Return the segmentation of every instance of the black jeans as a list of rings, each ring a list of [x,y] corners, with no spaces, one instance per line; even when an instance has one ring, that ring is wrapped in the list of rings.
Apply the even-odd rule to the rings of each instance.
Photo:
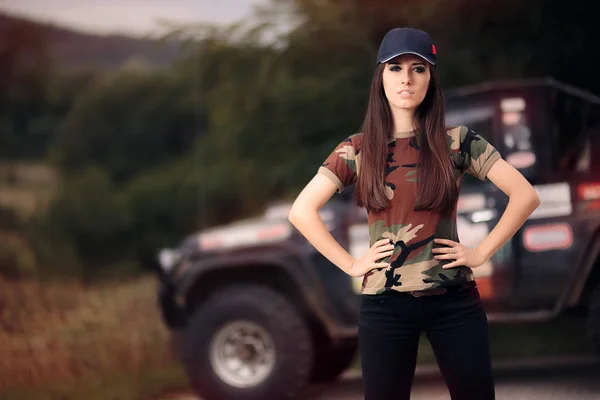
[[[398,400],[409,399],[415,370],[418,344],[421,332],[425,332],[434,352],[439,367],[453,400],[487,400],[496,399],[491,364],[487,318],[483,309],[476,284],[472,282],[466,285],[450,289],[444,294],[431,296],[415,297],[408,293],[389,292],[379,295],[362,295],[359,322],[359,345],[365,396],[365,400]]]

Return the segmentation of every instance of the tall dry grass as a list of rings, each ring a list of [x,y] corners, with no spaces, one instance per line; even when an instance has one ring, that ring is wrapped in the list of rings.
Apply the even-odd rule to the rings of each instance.
[[[156,285],[152,276],[131,281],[87,287],[75,282],[55,284],[44,284],[33,282],[0,281],[0,394],[6,390],[25,387],[43,387],[49,385],[75,385],[81,381],[119,375],[135,376],[155,367],[160,368],[170,365],[177,367],[178,363],[172,350],[170,334],[162,323],[156,303]]]

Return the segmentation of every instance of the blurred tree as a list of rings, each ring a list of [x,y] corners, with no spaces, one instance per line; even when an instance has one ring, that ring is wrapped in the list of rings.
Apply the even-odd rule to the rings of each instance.
[[[48,56],[41,33],[33,23],[22,22],[6,27],[0,35],[0,157],[5,159],[10,158],[39,158],[43,156],[52,134],[55,121],[52,111],[52,105],[53,101],[51,92],[54,75],[51,61]]]
[[[300,25],[276,41],[266,43],[256,39],[265,35],[262,31],[272,25],[268,21],[250,34],[240,36],[239,31],[221,32],[203,41],[197,50],[197,55],[189,60],[188,69],[197,71],[196,85],[207,110],[207,135],[212,139],[199,142],[196,154],[205,167],[214,163],[221,164],[244,178],[236,189],[244,193],[244,203],[254,204],[253,209],[257,209],[273,199],[292,193],[315,172],[319,162],[336,143],[359,129],[366,100],[374,53],[373,45],[365,39],[365,33],[343,20],[344,11],[329,5],[314,14],[315,19]]]
[[[106,172],[98,167],[89,166],[78,174],[65,181],[59,193],[47,211],[42,220],[34,222],[38,229],[31,233],[35,246],[41,254],[45,264],[64,269],[60,262],[68,260],[71,268],[78,268],[72,272],[84,277],[95,269],[105,267],[111,263],[131,256],[127,235],[131,225],[131,217],[125,200],[117,193]],[[50,251],[45,240],[56,246]],[[80,262],[79,268],[74,264]]]
[[[344,6],[354,23],[366,29],[372,42],[378,44],[389,29],[400,26],[409,26],[423,29],[431,33],[438,49],[441,77],[446,86],[452,87],[487,80],[549,76],[600,94],[600,78],[593,72],[594,64],[589,55],[596,42],[597,34],[596,19],[589,2],[574,2],[566,7],[564,2],[559,0],[506,0],[500,2],[493,0],[328,0],[324,2],[315,0],[294,0],[300,4],[318,4],[329,3]]]
[[[228,163],[212,163],[200,165],[203,161],[194,157],[187,157],[160,168],[154,169],[139,175],[126,186],[122,193],[127,202],[131,218],[131,225],[127,237],[135,259],[148,264],[155,258],[157,249],[162,246],[178,244],[182,237],[203,228],[241,218],[249,214],[248,205],[244,196],[255,195],[254,191],[243,191],[243,174],[239,173],[236,165]]]
[[[200,134],[200,126],[194,92],[190,89],[188,81],[174,74],[151,72],[146,73],[125,71],[114,76],[108,76],[97,80],[79,95],[76,102],[70,110],[54,150],[54,156],[63,171],[68,174],[75,173],[90,163],[101,165],[117,183],[125,181],[145,169],[158,165],[186,152],[196,136]]]

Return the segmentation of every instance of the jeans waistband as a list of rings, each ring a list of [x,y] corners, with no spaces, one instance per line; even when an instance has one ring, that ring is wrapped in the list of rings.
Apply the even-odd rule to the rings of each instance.
[[[403,292],[400,293],[404,293],[409,294],[415,297],[431,296],[436,295],[441,295],[446,293],[463,289],[475,287],[477,283],[474,281],[471,281],[463,283],[457,284],[426,289]]]

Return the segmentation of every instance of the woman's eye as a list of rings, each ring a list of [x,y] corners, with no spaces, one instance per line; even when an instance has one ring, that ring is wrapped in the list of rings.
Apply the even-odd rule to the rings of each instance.
[[[420,67],[416,67],[415,66],[414,71],[418,73],[422,73],[425,72],[425,67],[419,66]]]
[[[391,66],[390,69],[390,71],[395,72],[400,71],[400,67],[398,66]]]

